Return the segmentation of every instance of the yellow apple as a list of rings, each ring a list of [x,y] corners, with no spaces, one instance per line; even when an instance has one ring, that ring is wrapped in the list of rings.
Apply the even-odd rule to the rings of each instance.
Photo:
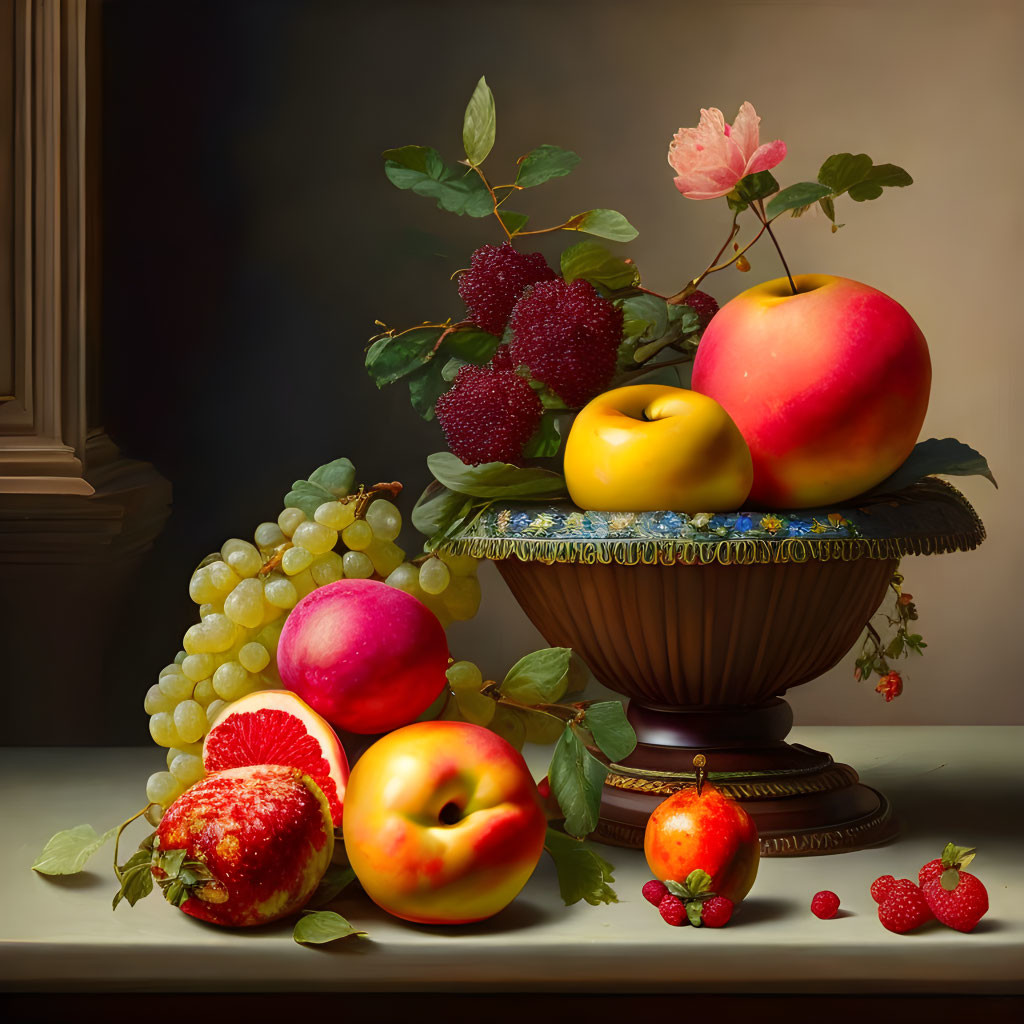
[[[570,496],[581,508],[610,511],[640,511],[671,510],[689,513],[730,511],[739,507],[747,498],[753,478],[751,452],[734,422],[717,401],[683,388],[652,384],[627,386],[600,394],[581,410],[574,421],[565,448],[564,470]]]
[[[346,792],[343,822],[344,845],[352,868],[369,897],[390,914],[416,923],[455,924],[481,920],[499,912],[517,896],[534,870],[542,854],[547,826],[536,785],[521,755],[505,739],[482,727],[465,722],[433,721],[410,724],[385,735],[364,752],[353,768]]]

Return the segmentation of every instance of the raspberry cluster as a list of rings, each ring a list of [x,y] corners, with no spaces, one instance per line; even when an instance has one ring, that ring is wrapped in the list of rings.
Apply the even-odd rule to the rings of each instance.
[[[466,305],[473,322],[487,332],[501,337],[513,308],[527,286],[556,278],[556,273],[549,266],[541,253],[524,254],[514,248],[507,240],[499,246],[483,245],[472,254],[470,268],[459,277],[458,292]]]
[[[978,878],[962,869],[973,859],[974,850],[949,843],[940,857],[927,863],[920,868],[916,885],[911,879],[896,879],[890,875],[881,876],[872,883],[870,892],[878,907],[879,920],[887,929],[899,933],[910,931],[933,919],[960,932],[971,932],[989,908],[987,891]]]
[[[713,317],[718,311],[720,307],[716,299],[709,294],[700,290],[696,290],[683,301],[698,314],[701,331],[705,330]]]
[[[689,900],[671,892],[661,880],[651,879],[642,888],[642,894],[645,899],[657,908],[663,920],[669,925],[677,927],[689,922],[686,903],[690,902],[700,907],[699,919],[695,923],[714,928],[722,927],[728,923],[734,910],[734,904],[728,898],[711,894],[706,898],[696,898]]]
[[[622,311],[597,293],[590,283],[581,279],[568,283],[560,279],[539,282],[529,288],[514,306],[509,323],[512,333],[510,354],[515,364],[525,364],[534,378],[546,384],[571,408],[579,408],[606,387],[615,371],[617,349],[621,341],[623,321]]]
[[[465,365],[459,369],[452,388],[437,400],[435,411],[450,451],[467,465],[499,461],[519,464],[523,448],[538,427],[543,410],[541,402],[527,381],[516,373],[506,353],[497,354],[487,366]]]

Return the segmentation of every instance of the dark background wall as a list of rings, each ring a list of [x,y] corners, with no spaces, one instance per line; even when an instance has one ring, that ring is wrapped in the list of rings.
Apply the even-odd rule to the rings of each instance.
[[[462,111],[478,77],[486,73],[498,103],[497,167],[545,141],[575,149],[584,159],[573,175],[537,190],[526,209],[542,224],[594,206],[621,209],[641,231],[630,250],[653,288],[673,289],[701,268],[725,230],[724,209],[679,198],[665,162],[667,143],[678,126],[696,123],[701,106],[719,105],[730,119],[745,98],[763,115],[763,137],[787,139],[786,182],[811,177],[824,155],[847,148],[908,166],[918,184],[896,196],[848,211],[849,226],[833,237],[822,222],[794,221],[782,227],[793,270],[843,273],[889,291],[913,312],[930,340],[936,378],[925,436],[960,436],[986,452],[1004,486],[997,499],[981,481],[966,484],[994,539],[976,554],[931,560],[911,577],[933,647],[919,686],[891,708],[851,679],[851,663],[793,698],[805,722],[1021,720],[1021,698],[1003,679],[1020,650],[1012,631],[1024,554],[1009,535],[1016,463],[1009,437],[1021,420],[1012,403],[1022,359],[1009,340],[1021,202],[1010,171],[992,173],[992,140],[998,138],[998,168],[1020,167],[1021,143],[1006,131],[1023,83],[1014,48],[1024,19],[1014,3],[751,2],[440,2],[139,2],[108,0],[103,10],[104,250],[102,420],[126,453],[152,462],[174,484],[175,509],[122,616],[118,642],[108,658],[108,742],[145,742],[142,696],[196,614],[186,589],[193,565],[230,536],[248,536],[259,521],[275,517],[290,480],[341,454],[353,458],[362,480],[403,479],[411,500],[427,480],[423,456],[442,447],[439,429],[414,415],[402,386],[378,393],[361,368],[364,347],[377,319],[401,326],[463,312],[450,276],[480,243],[500,240],[490,222],[456,218],[386,182],[380,152],[407,143],[432,144],[451,160],[460,157]],[[478,619],[453,631],[453,644],[494,674],[539,639],[493,575],[485,574],[485,608]],[[768,252],[759,250],[752,274],[708,282],[721,300],[780,271]],[[966,701],[962,679],[981,667],[998,691],[986,701]],[[537,245],[553,260],[575,235]],[[965,591],[977,595],[971,606],[950,604]]]

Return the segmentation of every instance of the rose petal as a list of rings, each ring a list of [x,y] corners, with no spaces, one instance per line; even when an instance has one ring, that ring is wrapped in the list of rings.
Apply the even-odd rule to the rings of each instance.
[[[786,144],[780,139],[760,146],[752,155],[746,165],[743,176],[773,168],[785,158],[787,151]]]
[[[731,127],[730,138],[738,147],[743,157],[744,165],[748,164],[750,159],[758,148],[759,142],[759,127],[760,119],[752,105],[748,102],[743,102]]]

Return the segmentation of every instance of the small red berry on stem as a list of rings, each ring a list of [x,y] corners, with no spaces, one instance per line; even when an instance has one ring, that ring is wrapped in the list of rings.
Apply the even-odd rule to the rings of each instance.
[[[553,279],[558,275],[549,267],[542,253],[521,253],[507,241],[498,246],[483,245],[473,253],[470,268],[460,275],[458,290],[474,322],[485,331],[501,337],[515,303],[527,287],[540,281]]]
[[[722,927],[728,923],[731,918],[734,908],[733,902],[725,897],[715,896],[703,902],[701,913],[702,922],[705,926],[714,928]]]
[[[820,891],[814,895],[811,901],[811,910],[814,915],[820,919],[830,919],[835,917],[839,909],[840,903],[839,897],[833,891]]]
[[[645,884],[642,889],[642,894],[646,900],[655,906],[659,906],[662,900],[669,891],[662,881],[656,879],[652,879]]]
[[[686,909],[683,900],[668,892],[658,905],[658,909],[663,919],[672,926],[680,926],[687,918]]]
[[[698,315],[700,323],[700,330],[704,331],[713,317],[719,311],[719,304],[713,296],[701,290],[696,290],[685,299],[684,303],[695,311]]]

